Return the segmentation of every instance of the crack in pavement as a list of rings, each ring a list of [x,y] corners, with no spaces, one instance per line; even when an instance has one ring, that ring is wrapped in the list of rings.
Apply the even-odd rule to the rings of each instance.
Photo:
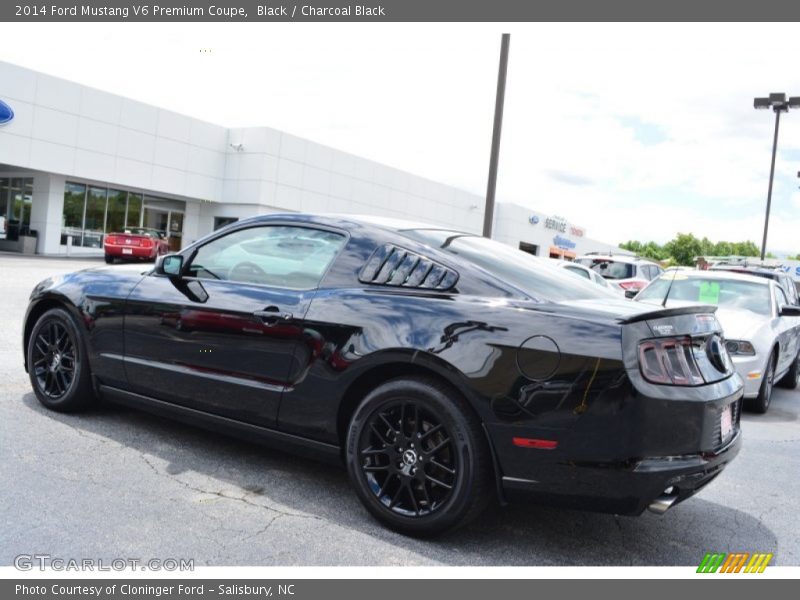
[[[282,510],[270,505],[251,501],[248,496],[252,495],[252,492],[246,492],[241,496],[226,494],[224,490],[210,490],[201,488],[190,484],[180,479],[175,475],[159,470],[148,458],[144,453],[138,453],[139,458],[159,477],[165,477],[187,489],[199,493],[214,496],[224,499],[240,502],[253,507],[270,511],[277,514],[262,531],[266,531],[273,522],[279,517],[291,517],[314,520],[331,523],[324,518],[314,515],[309,515]]]

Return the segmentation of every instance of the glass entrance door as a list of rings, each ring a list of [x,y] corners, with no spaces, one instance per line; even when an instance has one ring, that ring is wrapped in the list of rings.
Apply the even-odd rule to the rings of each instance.
[[[168,236],[170,251],[175,252],[179,251],[182,246],[182,234],[184,213],[176,211],[170,211],[169,216],[169,231]]]
[[[184,213],[181,211],[160,209],[149,205],[145,205],[143,219],[143,227],[155,229],[167,239],[169,243],[170,251],[176,252],[180,250],[182,246],[182,236]]]
[[[147,206],[144,207],[143,227],[157,230],[161,234],[166,237],[168,230],[169,211],[160,210]]]

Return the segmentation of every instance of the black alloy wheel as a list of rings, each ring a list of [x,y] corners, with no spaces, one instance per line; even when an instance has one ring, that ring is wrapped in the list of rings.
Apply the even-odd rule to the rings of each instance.
[[[75,343],[65,325],[54,318],[46,322],[45,326],[40,328],[33,343],[31,367],[36,378],[38,388],[49,398],[56,400],[60,399],[70,390],[75,378],[77,360]]]
[[[436,415],[415,400],[399,400],[373,412],[362,434],[359,445],[359,452],[362,457],[361,468],[370,488],[379,502],[395,513],[407,516],[420,516],[436,511],[448,502],[457,478],[459,465],[451,435]]]
[[[367,509],[385,525],[407,535],[429,536],[461,526],[476,517],[493,497],[492,469],[485,435],[475,414],[459,394],[441,382],[424,377],[409,377],[389,381],[369,393],[355,411],[349,426],[346,448],[347,468],[359,498]]]
[[[79,332],[68,312],[63,309],[51,309],[42,315],[34,326],[28,341],[28,371],[35,394],[41,403],[49,408],[65,412],[79,410],[91,404],[94,399],[89,370]]]

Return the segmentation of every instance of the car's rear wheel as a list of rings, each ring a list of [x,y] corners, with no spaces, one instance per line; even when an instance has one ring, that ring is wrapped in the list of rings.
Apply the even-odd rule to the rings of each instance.
[[[27,359],[29,375],[33,389],[39,401],[48,408],[64,412],[71,412],[83,409],[91,405],[96,400],[91,383],[91,377],[84,344],[79,331],[69,313],[60,307],[47,311],[39,318],[32,330],[28,343],[28,352]]]
[[[418,536],[435,535],[465,524],[480,514],[492,497],[490,456],[480,423],[464,400],[447,386],[425,376],[392,380],[378,387],[366,396],[353,415],[348,432],[346,448],[346,460],[349,474],[360,500],[375,517],[389,527],[404,534]]]
[[[791,389],[796,389],[800,383],[800,353],[797,354],[789,370],[779,382],[778,385],[784,388]]]
[[[770,355],[765,371],[759,393],[757,397],[746,401],[746,407],[753,411],[761,414],[766,413],[769,407],[774,386],[776,355],[774,350]]]
[[[104,257],[106,265],[107,264],[113,264],[115,259],[114,258],[114,257],[106,253]]]

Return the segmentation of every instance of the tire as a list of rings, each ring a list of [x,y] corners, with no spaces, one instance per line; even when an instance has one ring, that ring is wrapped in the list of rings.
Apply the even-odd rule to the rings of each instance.
[[[790,368],[784,376],[778,383],[779,386],[788,389],[796,389],[800,383],[800,353],[797,354]]]
[[[113,256],[106,254],[105,256],[104,254],[105,263],[108,264],[113,264],[115,260]]]
[[[428,377],[406,377],[392,380],[379,386],[367,395],[355,411],[348,427],[345,456],[349,476],[359,498],[370,513],[385,526],[406,535],[420,537],[433,536],[466,524],[478,516],[486,507],[493,496],[492,466],[490,454],[481,424],[464,399],[446,385]]]
[[[88,408],[95,402],[95,396],[91,381],[91,375],[84,342],[72,316],[63,308],[54,308],[44,313],[37,321],[33,328],[28,342],[27,361],[30,381],[37,398],[41,404],[50,409],[62,412],[74,412]]]
[[[757,398],[747,399],[745,404],[748,409],[754,412],[762,414],[766,413],[769,407],[774,386],[774,380],[776,361],[776,353],[774,349],[769,358],[766,369]]]

